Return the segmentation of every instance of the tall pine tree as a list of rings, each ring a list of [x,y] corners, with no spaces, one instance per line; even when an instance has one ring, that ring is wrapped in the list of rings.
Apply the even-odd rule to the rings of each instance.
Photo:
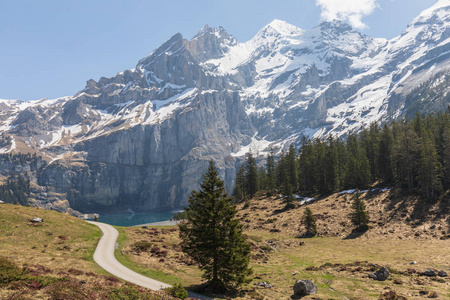
[[[273,149],[270,149],[270,152],[267,158],[266,168],[267,178],[267,189],[269,193],[269,195],[273,195],[275,193],[276,187],[276,167],[274,154]]]
[[[249,267],[250,245],[242,235],[242,226],[235,217],[237,212],[231,204],[231,199],[227,194],[223,182],[219,177],[212,159],[207,172],[203,177],[199,191],[192,191],[189,197],[189,206],[185,209],[187,216],[187,222],[180,225],[180,236],[182,240],[181,246],[183,251],[199,264],[200,269],[204,272],[203,277],[209,280],[210,289],[221,292],[228,286],[238,286],[249,281],[248,277],[253,272]]]
[[[364,203],[360,197],[360,193],[357,189],[353,197],[352,210],[350,214],[350,219],[353,225],[357,227],[355,228],[362,231],[368,229],[369,220],[370,220]]]
[[[247,154],[247,156],[245,166],[245,172],[246,190],[246,194],[247,194],[251,197],[253,197],[255,193],[259,190],[258,183],[258,170],[255,158],[253,156],[251,148],[250,150]]]

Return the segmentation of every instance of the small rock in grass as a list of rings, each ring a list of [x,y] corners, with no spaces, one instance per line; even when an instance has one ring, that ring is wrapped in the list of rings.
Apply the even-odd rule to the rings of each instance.
[[[437,292],[433,291],[432,291],[428,293],[428,298],[437,298],[439,297]]]
[[[32,223],[42,223],[45,221],[41,218],[37,217],[34,218],[29,221]]]
[[[414,261],[409,264],[413,265],[417,264],[417,261]]]
[[[406,300],[408,299],[404,297],[399,295],[394,291],[390,290],[386,290],[388,291],[384,291],[379,299],[380,300],[390,300],[394,299],[399,300]]]
[[[385,267],[383,266],[377,271],[370,274],[369,273],[369,278],[371,278],[375,280],[381,281],[385,281],[389,276],[389,270]]]
[[[437,276],[436,272],[432,269],[428,269],[424,271],[423,274],[424,275],[430,277],[435,277]]]
[[[440,277],[446,277],[449,275],[444,271],[442,270],[440,271],[436,274]]]
[[[270,284],[264,281],[263,282],[255,283],[255,285],[260,286],[266,288],[273,288],[273,285]]]
[[[294,291],[294,296],[301,296],[315,294],[317,293],[317,285],[312,282],[313,281],[307,280],[298,280],[294,285],[293,289]]]

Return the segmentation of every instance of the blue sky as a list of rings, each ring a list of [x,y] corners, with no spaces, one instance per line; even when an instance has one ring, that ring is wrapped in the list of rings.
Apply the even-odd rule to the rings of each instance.
[[[409,22],[423,10],[433,5],[437,0],[226,0],[157,0],[71,0],[18,0],[10,1],[2,0],[0,7],[0,98],[28,100],[43,98],[53,98],[71,95],[84,88],[86,81],[91,78],[98,80],[101,76],[109,77],[125,69],[133,68],[139,59],[145,56],[177,32],[189,39],[204,25],[221,26],[241,42],[245,42],[256,34],[258,30],[275,19],[281,19],[304,29],[310,29],[322,21],[324,6],[319,7],[315,1],[329,2],[338,1],[359,3],[368,2],[376,6],[372,11],[359,17],[366,27],[360,30],[365,34],[377,37],[391,38],[400,34]]]

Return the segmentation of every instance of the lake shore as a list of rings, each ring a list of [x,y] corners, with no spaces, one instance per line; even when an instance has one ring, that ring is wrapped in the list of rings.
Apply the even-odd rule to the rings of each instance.
[[[167,220],[165,221],[155,222],[149,223],[138,225],[133,226],[133,227],[150,226],[164,226],[175,225],[181,222],[180,220]]]

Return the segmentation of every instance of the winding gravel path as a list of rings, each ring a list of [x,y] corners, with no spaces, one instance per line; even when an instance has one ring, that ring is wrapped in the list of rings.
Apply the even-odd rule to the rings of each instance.
[[[113,226],[99,222],[87,221],[90,223],[99,227],[103,233],[102,237],[99,241],[93,256],[95,262],[106,271],[124,280],[131,282],[140,286],[154,290],[159,290],[164,288],[171,287],[171,285],[155,280],[137,273],[124,266],[116,259],[114,254],[116,246],[116,242],[119,235],[118,231]],[[188,296],[197,299],[208,300],[212,298],[188,291]]]
[[[98,244],[93,256],[95,262],[105,270],[114,275],[125,280],[146,288],[154,290],[159,290],[163,288],[171,287],[171,285],[152,279],[137,273],[124,266],[115,258],[114,253],[117,239],[119,235],[118,231],[112,226],[104,223],[88,221],[90,223],[99,227],[103,233],[103,235]]]

